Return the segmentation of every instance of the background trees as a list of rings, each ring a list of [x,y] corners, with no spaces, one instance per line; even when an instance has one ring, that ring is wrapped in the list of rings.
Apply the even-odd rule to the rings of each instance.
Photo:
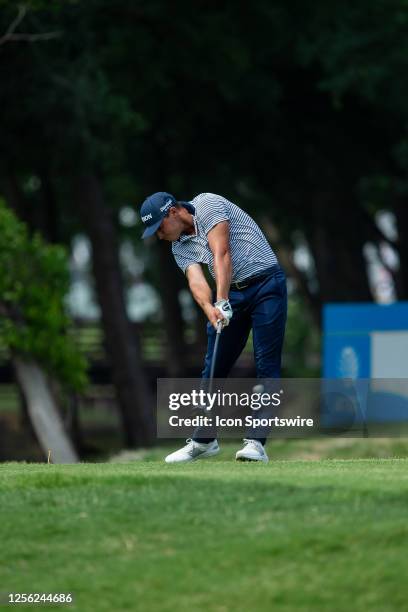
[[[367,266],[367,252],[383,271],[398,299],[408,298],[407,131],[407,40],[408,8],[405,0],[312,3],[257,0],[249,6],[227,1],[221,6],[206,2],[185,3],[91,0],[87,1],[26,2],[23,17],[13,31],[18,39],[0,39],[0,98],[2,125],[0,148],[0,191],[7,203],[32,232],[37,231],[48,241],[69,245],[79,232],[88,235],[93,251],[92,266],[96,299],[100,307],[105,342],[127,445],[152,441],[152,400],[142,349],[144,329],[129,322],[120,246],[125,237],[132,240],[135,257],[141,262],[138,279],[154,285],[160,297],[167,375],[181,375],[188,365],[191,340],[179,299],[185,281],[169,258],[168,245],[140,244],[138,225],[128,230],[117,222],[122,207],[135,208],[153,191],[167,190],[183,201],[202,191],[219,192],[240,204],[259,220],[291,277],[298,332],[287,346],[290,353],[303,336],[309,320],[319,326],[322,303],[330,301],[370,300],[377,296]],[[0,29],[5,34],[21,12],[11,1],[2,1]],[[387,233],[378,221],[379,210],[394,214],[398,234]],[[202,335],[194,333],[196,352],[201,352]],[[296,254],[307,252],[306,264]]]
[[[68,289],[68,278],[66,256],[63,248],[59,246],[47,246],[38,234],[30,238],[24,225],[0,201],[0,264],[2,272],[0,283],[0,339],[8,350],[32,425],[44,452],[53,449],[56,462],[70,463],[77,460],[77,454],[63,427],[59,412],[61,399],[56,387],[56,382],[72,391],[83,391],[86,384],[86,364],[69,333],[69,320],[64,311],[63,301]]]

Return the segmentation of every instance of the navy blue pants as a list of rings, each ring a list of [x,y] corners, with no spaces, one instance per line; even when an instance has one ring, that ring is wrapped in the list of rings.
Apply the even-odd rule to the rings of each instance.
[[[214,374],[215,378],[226,378],[247,343],[249,334],[252,328],[253,346],[257,378],[279,378],[281,374],[281,358],[287,314],[287,300],[286,277],[282,268],[276,267],[270,275],[242,290],[230,290],[229,298],[233,311],[233,316],[228,326],[223,329],[218,348]],[[213,351],[215,342],[216,330],[209,322],[207,326],[208,345],[202,377],[209,379]],[[214,439],[205,437],[205,430],[197,428],[194,433],[193,440],[201,442],[208,442]],[[264,444],[266,438],[258,438]]]

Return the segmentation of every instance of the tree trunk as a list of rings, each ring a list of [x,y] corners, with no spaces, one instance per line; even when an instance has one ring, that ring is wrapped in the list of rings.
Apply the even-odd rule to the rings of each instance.
[[[163,306],[164,323],[167,341],[167,372],[170,377],[181,377],[185,376],[185,367],[187,355],[187,347],[184,336],[184,323],[181,312],[181,308],[178,297],[180,287],[180,283],[177,277],[180,273],[174,261],[169,245],[159,241],[158,245],[160,268],[160,284],[159,289]]]
[[[41,226],[39,229],[48,242],[57,243],[59,238],[58,208],[55,193],[52,182],[47,169],[43,169],[39,174],[41,181],[41,191],[43,199],[43,205],[41,209],[42,214],[41,219]]]
[[[350,202],[350,195],[345,194],[342,201],[328,192],[316,197],[313,208],[315,214],[313,224],[307,236],[315,262],[320,289],[321,302],[340,301],[372,301],[373,297],[369,285],[366,263],[363,252],[363,247],[366,241],[364,230],[364,220],[358,208],[358,203]]]
[[[400,266],[397,276],[397,292],[399,299],[408,300],[408,199],[400,197],[393,208],[396,215],[397,221],[398,239],[397,246],[400,262]]]
[[[320,296],[311,292],[309,288],[307,279],[303,273],[296,266],[293,259],[293,248],[286,242],[282,238],[277,227],[267,217],[263,217],[262,221],[262,225],[265,231],[266,236],[271,242],[273,248],[277,255],[278,260],[287,274],[291,276],[295,281],[298,290],[305,300],[308,305],[313,321],[320,330],[321,324],[321,310],[322,306]]]
[[[45,456],[51,451],[51,463],[76,463],[79,459],[72,443],[64,429],[60,414],[45,374],[35,362],[24,360],[18,357],[13,357],[12,361],[16,374],[17,380],[25,399],[31,423]]]
[[[15,174],[11,168],[9,168],[4,181],[4,191],[8,203],[18,217],[28,225],[32,232],[33,227],[33,220],[31,210],[27,207],[24,195],[17,178]]]
[[[126,310],[115,228],[109,212],[104,203],[100,181],[94,174],[87,174],[78,180],[78,202],[92,246],[93,256],[93,268],[98,298],[102,313],[102,322],[104,330],[107,350],[110,358],[115,388],[121,414],[126,443],[130,448],[153,443],[154,421],[152,398],[148,388],[140,354],[140,342],[129,321]]]
[[[163,307],[163,317],[167,343],[167,352],[166,356],[167,364],[167,372],[170,377],[180,377],[185,376],[185,366],[187,362],[187,347],[184,335],[184,322],[182,317],[178,294],[182,286],[181,282],[182,278],[168,244],[158,240],[159,261],[160,265],[159,289]],[[156,140],[154,144],[155,148],[155,178],[154,183],[158,185],[166,185],[169,181],[168,171],[169,165],[168,152],[161,142]]]

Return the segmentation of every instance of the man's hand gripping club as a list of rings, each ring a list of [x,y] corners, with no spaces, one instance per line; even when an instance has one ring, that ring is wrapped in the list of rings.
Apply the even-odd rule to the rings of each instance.
[[[222,322],[223,327],[228,325],[233,313],[231,306],[228,300],[219,300],[213,306],[212,301],[212,292],[205,277],[200,264],[193,264],[188,267],[186,274],[191,292],[195,300],[201,307],[212,325],[216,330],[218,321]]]
[[[225,299],[222,299],[215,302],[214,307],[217,309],[221,316],[216,322],[220,321],[222,323],[222,327],[226,327],[229,323],[233,315],[233,311],[229,300]]]

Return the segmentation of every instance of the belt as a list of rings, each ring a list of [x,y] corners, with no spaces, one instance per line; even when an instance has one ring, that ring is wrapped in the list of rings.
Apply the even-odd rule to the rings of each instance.
[[[280,269],[280,265],[275,265],[271,267],[266,269],[260,273],[247,278],[239,282],[231,283],[230,288],[232,290],[241,290],[246,288],[272,275]]]

